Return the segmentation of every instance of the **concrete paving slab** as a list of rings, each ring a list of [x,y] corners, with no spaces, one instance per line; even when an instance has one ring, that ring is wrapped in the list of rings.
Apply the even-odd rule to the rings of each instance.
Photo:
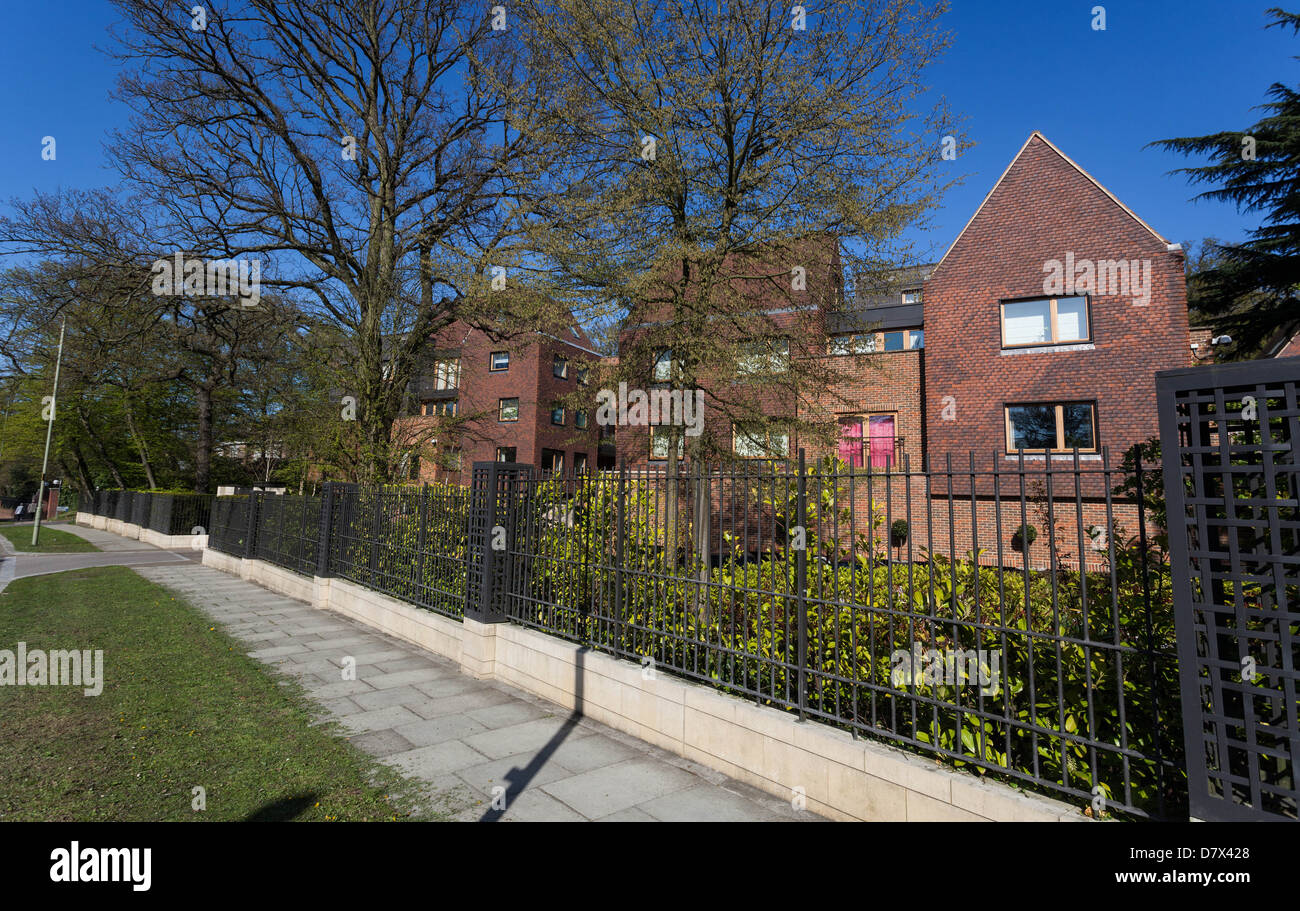
[[[427,805],[453,819],[649,821],[653,820],[782,819],[779,800],[587,719],[571,719],[567,710],[498,683],[469,678],[452,661],[427,653],[345,617],[327,614],[196,562],[197,551],[165,551],[92,529],[76,528],[75,532],[105,548],[101,554],[69,555],[68,568],[115,563],[134,566],[137,572],[187,598],[289,682],[297,680],[319,708],[321,721],[336,722],[351,742],[421,784]],[[18,577],[40,570],[32,556],[5,559]],[[358,680],[338,679],[345,655],[357,660]],[[505,811],[492,810],[493,788],[505,788],[510,800]]]

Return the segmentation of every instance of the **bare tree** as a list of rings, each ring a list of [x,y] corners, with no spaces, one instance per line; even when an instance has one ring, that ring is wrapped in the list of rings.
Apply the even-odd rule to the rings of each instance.
[[[510,35],[487,7],[425,0],[267,0],[208,4],[201,24],[168,0],[115,0],[127,22],[121,36],[121,57],[131,68],[119,91],[137,114],[132,128],[115,135],[120,168],[164,211],[180,236],[194,238],[213,254],[274,257],[273,286],[305,289],[319,311],[347,333],[353,348],[339,368],[338,387],[356,395],[361,458],[356,474],[371,481],[386,481],[393,468],[391,429],[413,368],[433,333],[457,317],[486,322],[511,299],[490,283],[517,262],[512,245],[527,208],[513,188],[533,138],[506,128],[506,97],[520,98]],[[425,306],[418,291],[421,280],[437,291],[437,301]]]

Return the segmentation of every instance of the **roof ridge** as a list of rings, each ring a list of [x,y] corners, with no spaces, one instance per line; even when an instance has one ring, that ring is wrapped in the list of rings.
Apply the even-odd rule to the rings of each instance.
[[[934,266],[934,271],[938,271],[948,256],[958,243],[994,194],[1010,171],[1020,159],[1034,139],[1038,138],[1051,150],[1103,193],[1125,213],[1144,228],[1166,247],[1170,246],[1170,241],[1154,229],[1086,170],[1066,154],[1040,131],[1035,129],[1030,134],[1008,164],[974,212],[942,256]]]

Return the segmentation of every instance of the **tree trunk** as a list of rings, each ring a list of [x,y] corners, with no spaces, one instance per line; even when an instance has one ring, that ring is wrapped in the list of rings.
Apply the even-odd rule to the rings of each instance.
[[[94,430],[89,421],[83,408],[79,404],[76,410],[80,424],[94,446],[96,453],[108,468],[119,488],[124,489],[128,486],[116,463],[109,455],[102,439]]]
[[[194,490],[198,493],[207,493],[210,485],[211,461],[213,442],[212,416],[213,412],[212,399],[212,389],[207,386],[200,386],[196,388],[197,402],[197,438],[195,460],[195,473]]]
[[[139,433],[134,420],[132,407],[128,398],[126,403],[125,412],[128,429],[137,448],[141,464],[146,476],[148,487],[156,490],[157,484],[145,442]]]
[[[88,496],[93,494],[94,486],[88,466],[79,444],[74,439],[72,447],[75,463],[78,482],[84,494]]]

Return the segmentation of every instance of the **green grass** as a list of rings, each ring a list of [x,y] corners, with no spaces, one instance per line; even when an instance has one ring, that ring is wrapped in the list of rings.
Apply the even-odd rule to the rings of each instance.
[[[0,686],[0,739],[6,755],[0,766],[0,820],[88,821],[293,819],[314,821],[403,819],[420,798],[414,785],[365,755],[327,725],[313,724],[313,709],[296,682],[279,679],[188,603],[124,567],[104,567],[16,580],[0,596],[0,649],[16,650],[20,640],[30,649],[102,649],[104,686],[101,695],[86,697],[81,686]],[[206,811],[192,809],[194,787],[206,788]]]
[[[48,527],[43,523],[39,535],[39,544],[35,547],[31,546],[32,530],[31,525],[0,528],[0,533],[12,543],[18,552],[45,553],[62,553],[95,552],[100,549],[83,538],[75,534]]]

